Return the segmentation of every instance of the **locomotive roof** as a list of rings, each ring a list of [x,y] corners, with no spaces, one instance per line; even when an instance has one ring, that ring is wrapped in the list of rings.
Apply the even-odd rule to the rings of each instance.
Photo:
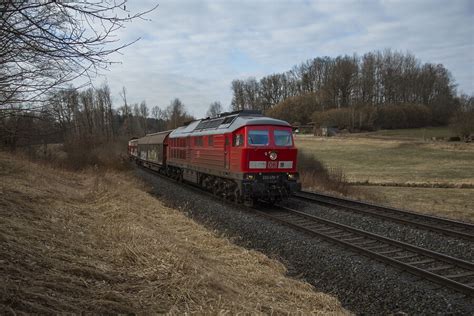
[[[291,125],[285,121],[266,117],[253,111],[247,112],[234,113],[230,113],[230,115],[209,119],[205,119],[194,121],[186,126],[180,127],[174,130],[170,134],[170,138],[184,137],[192,135],[194,136],[218,134],[232,132],[244,126],[257,125],[273,125],[291,127]]]

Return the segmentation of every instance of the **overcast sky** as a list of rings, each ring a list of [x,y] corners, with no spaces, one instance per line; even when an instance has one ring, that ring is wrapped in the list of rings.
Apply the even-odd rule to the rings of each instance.
[[[423,62],[441,63],[450,70],[460,90],[470,94],[474,92],[474,0],[349,1],[337,0],[303,1],[278,0],[268,1],[247,1],[221,0],[193,1],[159,0],[159,8],[147,16],[151,21],[136,21],[117,34],[126,42],[141,36],[140,41],[113,58],[122,62],[111,67],[110,71],[104,73],[113,93],[116,107],[121,105],[119,91],[125,85],[130,103],[146,100],[149,107],[157,105],[163,109],[175,98],[180,98],[190,113],[198,117],[203,117],[211,101],[220,101],[226,108],[231,102],[230,82],[234,79],[252,76],[258,79],[265,75],[288,70],[294,65],[315,57],[359,54],[387,48],[412,53]],[[132,10],[151,7],[155,1],[133,0],[128,5]]]

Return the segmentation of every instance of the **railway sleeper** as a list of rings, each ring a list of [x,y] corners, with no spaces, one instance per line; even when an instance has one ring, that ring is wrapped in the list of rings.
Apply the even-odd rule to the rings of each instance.
[[[396,260],[400,261],[406,259],[408,259],[420,256],[419,254],[410,254],[408,255],[393,257],[390,258]]]
[[[403,251],[405,250],[399,249],[394,249],[392,250],[385,251],[379,252],[376,253],[384,255],[395,253],[398,253]]]
[[[376,243],[379,243],[379,241],[375,240],[367,240],[363,242],[351,243],[354,245],[359,246],[363,246]]]
[[[418,265],[427,264],[435,262],[435,260],[433,259],[425,259],[427,260],[422,260],[413,262],[409,262],[410,265]]]
[[[365,249],[373,251],[373,250],[380,249],[378,250],[382,249],[389,248],[393,246],[385,244],[383,245],[381,245],[372,247],[368,247]],[[378,251],[377,253],[379,253]]]
[[[454,266],[450,265],[443,265],[445,266],[441,266],[430,268],[425,269],[426,271],[433,272],[439,271],[446,270],[454,268]]]
[[[347,238],[348,237],[353,236],[352,233],[348,232],[350,233],[345,232],[347,233],[343,233],[342,235],[334,236],[331,237],[336,238],[340,240],[343,240],[343,238]]]
[[[474,272],[472,271],[468,271],[470,272],[466,272],[457,274],[455,274],[444,276],[447,278],[452,279],[456,279],[468,277],[474,276]]]
[[[364,240],[366,238],[362,237],[358,236],[359,237],[347,238],[342,238],[341,240],[345,242],[348,242],[360,240]]]

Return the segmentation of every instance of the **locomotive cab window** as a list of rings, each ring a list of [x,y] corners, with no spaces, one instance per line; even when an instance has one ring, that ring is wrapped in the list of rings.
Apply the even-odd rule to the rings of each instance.
[[[269,145],[269,134],[268,130],[250,130],[248,133],[248,144],[254,146],[265,146]]]
[[[243,141],[244,139],[242,134],[235,134],[233,138],[233,146],[235,147],[239,147],[243,145]]]
[[[274,131],[274,135],[275,145],[278,146],[292,146],[292,135],[290,131],[286,130],[276,130]]]

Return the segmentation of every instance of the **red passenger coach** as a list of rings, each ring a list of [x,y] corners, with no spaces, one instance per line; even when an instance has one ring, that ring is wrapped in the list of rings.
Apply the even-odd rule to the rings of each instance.
[[[215,194],[237,201],[252,201],[258,199],[276,201],[288,196],[300,187],[297,181],[298,176],[296,169],[297,150],[294,145],[291,126],[287,122],[266,117],[255,111],[241,111],[223,114],[216,118],[210,118],[194,121],[187,125],[166,133],[166,137],[161,140],[167,144],[161,147],[165,150],[166,162],[161,162],[160,172],[176,179],[194,183],[211,191]],[[140,154],[140,144],[148,137],[147,146],[159,146],[151,141],[151,134],[137,141]],[[154,163],[147,157],[140,155],[141,162],[149,165]]]

